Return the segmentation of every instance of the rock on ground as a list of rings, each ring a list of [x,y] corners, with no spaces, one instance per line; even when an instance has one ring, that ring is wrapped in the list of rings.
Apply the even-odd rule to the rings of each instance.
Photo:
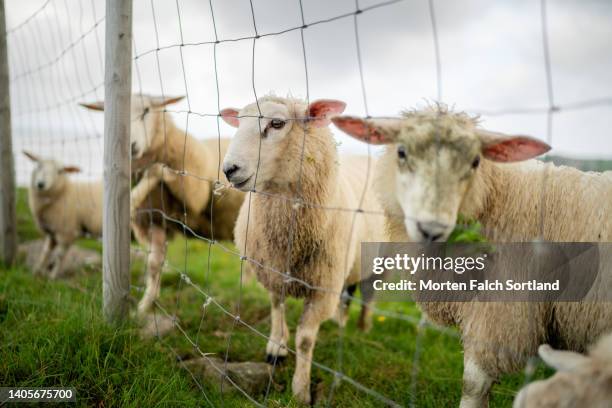
[[[231,382],[224,378],[224,373],[239,387],[245,392],[252,396],[265,393],[272,373],[272,368],[269,364],[261,362],[228,362],[226,367],[223,359],[210,356],[211,357],[201,357],[183,361],[182,364],[198,378],[200,378],[205,382],[214,386],[220,387],[223,380],[223,391],[224,392],[240,393],[240,392]],[[276,388],[276,384],[271,384]]]
[[[141,336],[145,338],[161,337],[168,333],[174,329],[174,319],[160,313],[150,313],[145,318],[141,318],[142,322],[142,326],[140,330]]]
[[[81,248],[73,244],[66,255],[62,277],[73,275],[80,273],[85,269],[97,269],[101,268],[102,260],[100,253],[94,250]],[[43,240],[39,239],[20,244],[18,250],[18,256],[31,271],[38,261],[43,247]]]

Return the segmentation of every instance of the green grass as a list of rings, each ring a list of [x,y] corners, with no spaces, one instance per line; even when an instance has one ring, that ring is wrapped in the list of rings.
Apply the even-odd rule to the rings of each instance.
[[[208,406],[206,399],[189,374],[178,366],[175,353],[185,358],[198,354],[183,334],[175,330],[160,341],[139,339],[132,324],[116,330],[105,325],[101,317],[101,279],[99,273],[84,274],[65,281],[53,282],[35,278],[26,270],[19,266],[0,272],[0,386],[76,386],[80,406]],[[331,322],[323,323],[315,350],[315,360],[345,374],[363,385],[404,405],[410,404],[412,375],[416,375],[416,394],[413,399],[418,407],[457,406],[461,394],[462,348],[457,338],[432,328],[423,329],[418,364],[414,371],[416,327],[411,322],[374,315],[374,328],[366,335],[355,328],[359,307],[353,304],[348,325],[343,331]],[[269,306],[266,292],[253,281],[240,286],[240,259],[216,246],[209,247],[204,241],[178,239],[169,244],[168,262],[180,270],[185,268],[192,281],[215,298],[221,306],[265,335],[269,332]],[[200,292],[180,279],[180,273],[172,269],[163,275],[160,303],[171,313],[176,314],[187,335],[205,352],[234,361],[264,361],[266,340],[229,316],[213,303],[203,308],[206,299]],[[297,406],[290,393],[293,359],[289,358],[276,372],[275,383],[266,404],[273,407]],[[345,382],[333,390],[333,407],[379,407],[381,402]],[[505,376],[493,389],[491,407],[510,407],[514,394],[523,382],[523,375]],[[240,407],[250,405],[240,394],[221,395],[217,386],[203,382],[204,391],[213,406]],[[28,212],[24,192],[19,191],[20,239],[32,239],[38,235]],[[313,366],[312,382],[320,395],[328,396],[333,378],[329,373]],[[379,308],[419,318],[420,313],[414,304],[396,302],[378,303]],[[294,330],[300,315],[300,301],[288,300],[288,325]],[[143,286],[143,261],[134,261],[133,266],[133,284]],[[84,241],[85,246],[100,249],[97,241]],[[231,243],[222,243],[233,250]],[[318,405],[326,406],[325,398]],[[135,299],[141,295],[134,290]]]

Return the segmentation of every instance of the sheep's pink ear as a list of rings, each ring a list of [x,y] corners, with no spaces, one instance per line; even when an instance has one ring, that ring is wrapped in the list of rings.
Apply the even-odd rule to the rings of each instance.
[[[63,169],[64,172],[67,173],[77,173],[81,172],[81,169],[79,167],[75,166],[64,166]]]
[[[556,350],[546,344],[539,346],[538,353],[539,355],[546,364],[559,371],[569,371],[573,370],[579,366],[588,362],[590,358],[572,351]]]
[[[79,103],[79,105],[91,110],[100,111],[104,111],[104,102],[102,101],[95,101],[97,102],[87,103]]]
[[[527,160],[538,156],[551,150],[551,146],[544,142],[528,136],[516,135],[506,135],[499,133],[482,130],[478,130],[477,133],[482,142],[482,155],[488,159],[498,162],[517,162]]]
[[[239,110],[238,110],[234,108],[227,108],[220,111],[220,114],[224,121],[231,126],[237,128],[239,127]]]
[[[31,153],[24,150],[23,153],[23,154],[31,160],[35,162],[39,162],[40,160],[41,159],[37,156]]]
[[[371,144],[377,145],[393,143],[395,140],[401,124],[400,120],[394,119],[367,120],[362,118],[350,116],[337,116],[331,119],[335,125],[349,135],[361,141]]]
[[[328,99],[322,99],[311,102],[308,108],[308,117],[310,126],[321,127],[328,126],[332,117],[341,114],[346,107],[346,103],[338,100]]]
[[[153,107],[161,107],[179,102],[180,101],[186,97],[184,96],[168,96],[164,97],[152,97],[151,99],[151,103]]]

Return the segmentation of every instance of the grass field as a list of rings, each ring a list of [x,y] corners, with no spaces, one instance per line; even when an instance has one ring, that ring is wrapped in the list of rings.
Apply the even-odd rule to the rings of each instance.
[[[35,278],[22,266],[0,270],[0,386],[74,386],[80,406],[218,406],[235,407],[250,406],[248,400],[236,393],[222,395],[217,386],[204,382],[202,392],[188,373],[177,364],[177,355],[185,358],[198,355],[182,333],[176,330],[159,340],[141,340],[133,323],[117,329],[106,326],[101,317],[101,277],[99,271],[56,282]],[[418,370],[414,370],[416,326],[408,321],[375,315],[373,328],[367,335],[357,331],[355,324],[359,306],[353,304],[351,311],[351,320],[343,333],[333,322],[326,322],[322,327],[315,350],[315,360],[345,374],[358,382],[403,405],[409,405],[413,400],[417,407],[440,407],[457,405],[461,394],[462,350],[458,338],[432,328],[425,328],[419,349]],[[233,361],[264,361],[266,340],[234,320],[213,303],[203,308],[206,298],[195,289],[181,281],[179,272],[172,270],[163,274],[161,303],[169,312],[176,315],[188,336],[205,352]],[[240,291],[240,260],[216,246],[209,247],[205,242],[178,238],[169,245],[169,263],[179,270],[184,268],[191,279],[225,308],[267,336],[269,328],[269,308],[266,292],[255,283],[245,283]],[[292,401],[290,389],[293,361],[290,357],[275,373],[275,382],[265,404],[273,407],[298,406]],[[332,407],[379,407],[382,403],[342,381],[334,391]],[[523,374],[504,377],[493,389],[491,407],[510,407],[515,391],[523,384]],[[27,208],[24,192],[19,191],[19,235],[22,240],[35,238],[37,234]],[[319,395],[328,396],[333,378],[329,373],[313,367],[313,387]],[[413,304],[388,302],[377,307],[419,318],[419,311]],[[301,309],[301,302],[290,300],[288,304],[289,326],[294,331]],[[142,261],[133,263],[133,285],[142,285]],[[84,240],[81,244],[90,248],[101,249],[97,241]],[[535,377],[542,376],[546,370],[539,366]],[[414,374],[416,378],[415,396],[411,385]],[[317,405],[328,406],[325,396]],[[254,398],[264,401],[262,394]]]

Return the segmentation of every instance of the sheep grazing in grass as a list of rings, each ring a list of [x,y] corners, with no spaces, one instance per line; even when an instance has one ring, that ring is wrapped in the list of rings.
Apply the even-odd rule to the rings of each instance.
[[[371,186],[366,179],[367,157],[346,157],[339,161],[334,140],[328,127],[330,116],[343,112],[345,103],[334,100],[320,100],[307,104],[301,100],[267,96],[241,110],[227,109],[221,112],[227,123],[238,128],[226,155],[223,168],[229,180],[243,191],[255,190],[242,206],[235,229],[235,241],[242,255],[247,257],[260,283],[269,291],[271,302],[271,335],[266,349],[268,361],[272,363],[286,356],[289,333],[284,314],[283,295],[304,298],[304,308],[296,333],[296,367],[292,382],[293,393],[302,403],[311,403],[310,384],[311,361],[320,324],[339,310],[340,295],[344,286],[349,287],[361,280],[359,264],[361,242],[385,240],[384,225],[376,215],[330,209],[334,207],[382,212],[372,194],[366,194],[360,207],[361,194]],[[362,328],[367,324],[369,311],[366,299],[360,319]]]
[[[243,192],[228,188],[214,194],[222,185],[230,186],[220,169],[223,157],[229,143],[228,139],[213,139],[200,141],[175,125],[169,113],[165,112],[166,106],[180,101],[184,97],[155,97],[137,94],[132,96],[131,115],[131,139],[132,169],[134,173],[144,170],[142,176],[131,192],[131,204],[134,221],[132,225],[135,237],[148,250],[146,290],[138,308],[139,314],[144,315],[150,310],[159,295],[161,270],[166,254],[166,242],[169,234],[177,230],[182,231],[182,225],[172,220],[183,222],[193,231],[199,235],[216,240],[231,240],[236,219],[244,197]],[[103,101],[81,105],[92,110],[104,110]]]
[[[547,345],[540,346],[539,355],[548,365],[556,369],[557,373],[548,379],[530,383],[519,392],[514,401],[513,408],[543,408],[547,407],[564,408],[580,407],[605,408],[612,406],[612,335],[607,335],[599,340],[586,356],[575,352],[556,350]]]
[[[31,181],[29,189],[29,205],[38,228],[44,235],[43,249],[39,259],[33,270],[34,274],[47,274],[53,279],[62,276],[65,257],[69,248],[77,238],[87,235],[98,237],[102,235],[102,182],[79,182],[71,180],[68,175],[81,171],[77,166],[65,166],[54,160],[41,158],[31,153],[23,151],[25,155],[36,164],[31,176]]]
[[[376,190],[387,217],[388,232],[392,241],[444,241],[454,229],[458,215],[477,220],[483,225],[485,236],[493,242],[529,241],[539,238],[549,241],[575,242],[612,241],[612,173],[585,173],[572,168],[555,166],[530,159],[550,150],[548,145],[530,137],[505,135],[479,129],[476,120],[463,113],[454,113],[441,106],[420,111],[408,112],[398,119],[365,119],[341,115],[332,119],[336,126],[358,139],[373,144],[387,144],[386,152],[379,162],[375,177]],[[612,328],[612,306],[605,302],[581,303],[469,303],[421,302],[420,306],[432,321],[442,324],[459,326],[464,344],[464,369],[462,407],[486,406],[491,384],[502,374],[520,370],[543,342],[552,342],[560,348],[581,351],[596,338]]]

